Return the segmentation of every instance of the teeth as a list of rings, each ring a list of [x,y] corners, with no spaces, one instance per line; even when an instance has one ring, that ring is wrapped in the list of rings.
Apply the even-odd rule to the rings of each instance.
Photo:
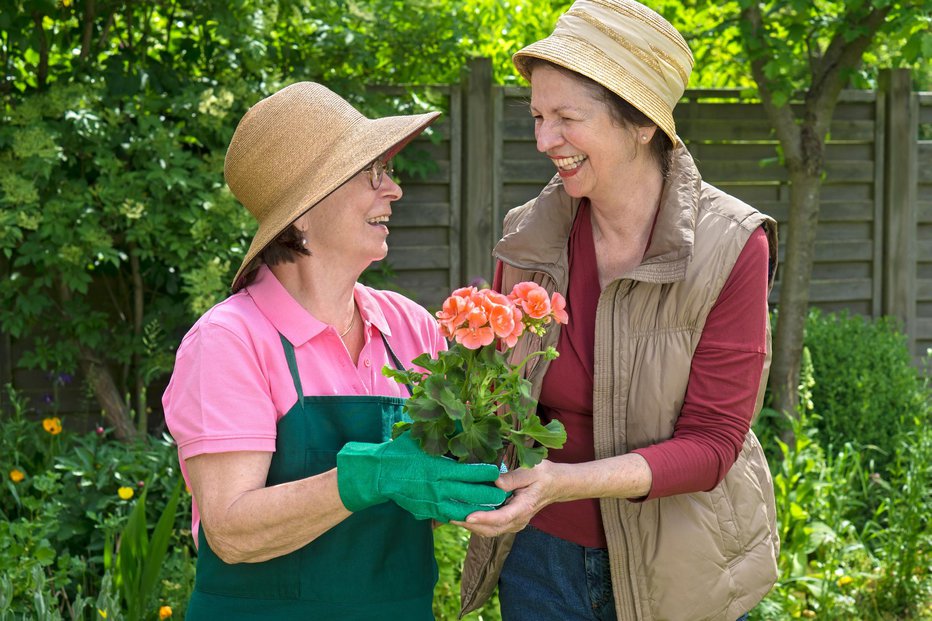
[[[582,154],[565,158],[553,158],[554,164],[559,168],[565,170],[570,170],[575,168],[588,158]]]
[[[368,219],[367,222],[371,224],[383,224],[389,222],[389,216],[380,216],[374,218]]]

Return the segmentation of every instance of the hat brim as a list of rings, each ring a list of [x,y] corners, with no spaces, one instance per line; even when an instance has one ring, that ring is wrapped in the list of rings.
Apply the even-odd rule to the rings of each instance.
[[[274,217],[267,218],[259,227],[233,280],[231,288],[234,293],[241,288],[251,262],[277,237],[298,218],[345,183],[366,166],[382,155],[394,156],[441,115],[438,111],[424,114],[386,117],[375,119],[362,117],[346,131],[341,141],[345,148],[335,149],[322,158],[319,165],[333,172],[330,183],[310,188],[299,184],[282,198],[282,207]]]
[[[608,57],[603,50],[577,38],[552,34],[546,38],[531,44],[514,54],[512,60],[515,67],[522,76],[530,83],[531,77],[526,68],[526,63],[529,58],[536,58],[547,61],[592,79],[634,106],[654,122],[671,140],[675,147],[681,142],[676,133],[675,124],[672,113],[664,102],[645,85],[616,61]]]

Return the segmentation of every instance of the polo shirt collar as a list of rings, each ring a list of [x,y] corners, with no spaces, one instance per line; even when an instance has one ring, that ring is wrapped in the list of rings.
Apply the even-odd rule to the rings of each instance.
[[[293,346],[297,347],[309,341],[330,326],[318,320],[305,309],[292,297],[266,265],[262,265],[258,270],[255,280],[245,288],[262,314],[268,319],[275,329],[287,339]],[[388,337],[391,333],[385,316],[372,293],[363,285],[356,283],[354,290],[354,295],[362,320],[367,324],[371,324]]]

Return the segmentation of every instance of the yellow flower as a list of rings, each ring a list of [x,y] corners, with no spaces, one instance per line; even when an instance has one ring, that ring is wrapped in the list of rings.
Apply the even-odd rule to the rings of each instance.
[[[159,609],[159,619],[164,620],[170,618],[172,615],[172,608],[169,606],[161,606]]]
[[[9,471],[9,477],[14,483],[18,483],[24,480],[25,476],[23,472],[18,469],[14,469]]]
[[[134,490],[130,487],[123,486],[118,489],[118,494],[120,498],[124,500],[128,500],[132,498],[134,494]]]
[[[855,580],[851,576],[845,575],[837,580],[837,584],[840,588],[852,583]]]
[[[45,431],[52,435],[56,435],[62,432],[62,426],[60,418],[56,417],[50,417],[43,419],[42,424]]]
[[[98,608],[97,610],[101,618],[106,619],[107,617],[108,616],[106,611]]]

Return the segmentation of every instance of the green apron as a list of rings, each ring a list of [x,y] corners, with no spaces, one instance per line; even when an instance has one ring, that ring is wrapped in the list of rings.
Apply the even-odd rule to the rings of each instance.
[[[222,619],[228,621],[251,619],[352,620],[388,619],[432,620],[432,597],[437,574],[430,521],[418,521],[391,501],[357,512],[301,549],[260,563],[226,564],[213,553],[201,527],[198,537],[198,554],[195,585],[185,618],[190,621]],[[390,438],[393,424],[402,419],[404,398],[365,395],[361,396],[313,396],[300,398],[278,423],[276,444],[266,484],[270,486],[319,474],[336,467],[336,453],[349,441],[380,443]],[[292,344],[281,338],[298,396],[303,394]],[[385,340],[386,348],[398,368],[402,367]]]

